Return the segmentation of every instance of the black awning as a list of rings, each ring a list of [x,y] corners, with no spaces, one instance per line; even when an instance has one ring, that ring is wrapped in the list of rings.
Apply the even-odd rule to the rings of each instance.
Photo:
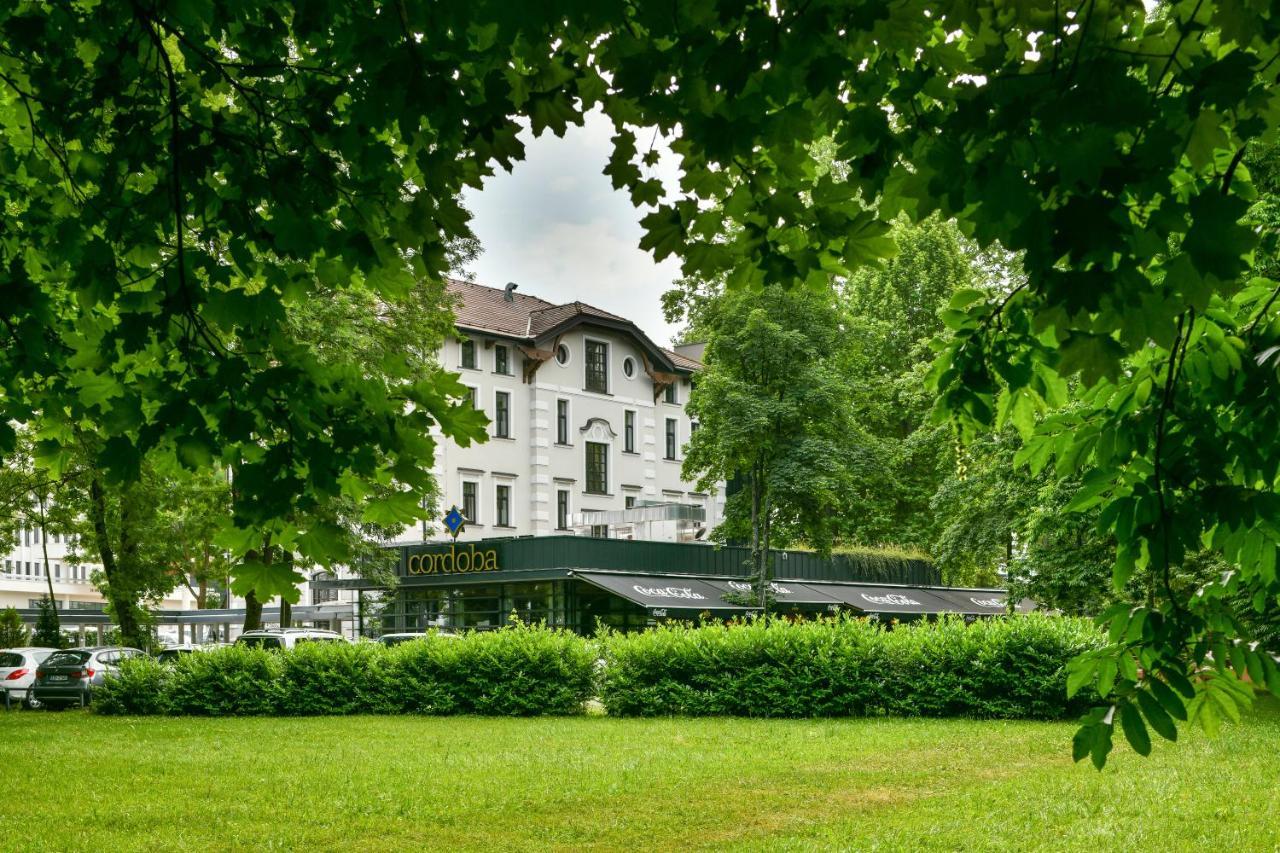
[[[964,589],[930,588],[929,593],[941,599],[951,606],[944,612],[952,612],[967,615],[1003,615],[1007,613],[1007,592],[1002,590],[982,589]]]
[[[810,583],[811,587],[847,605],[867,613],[908,614],[930,614],[956,611],[953,605],[928,591],[915,587],[898,587],[855,584],[832,584]]]
[[[771,593],[776,603],[785,606],[805,606],[811,609],[815,607],[822,609],[837,609],[840,604],[839,600],[821,591],[818,584],[806,583],[780,579],[770,582]],[[751,596],[753,593],[750,581],[743,579],[708,579],[703,582],[720,590],[721,595],[728,594]]]
[[[750,608],[728,603],[722,597],[728,589],[719,589],[710,582],[698,579],[665,575],[643,575],[585,572],[574,572],[573,576],[649,609],[670,609],[699,611],[708,610],[747,612]]]

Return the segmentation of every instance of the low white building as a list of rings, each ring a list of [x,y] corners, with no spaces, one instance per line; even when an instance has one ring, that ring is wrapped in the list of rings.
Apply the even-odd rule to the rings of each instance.
[[[658,346],[630,320],[580,302],[558,305],[517,291],[514,284],[501,289],[455,280],[449,282],[459,336],[446,341],[439,362],[458,374],[490,421],[488,442],[464,447],[441,440],[434,471],[441,488],[441,512],[455,505],[468,520],[460,541],[495,537],[576,533],[621,538],[691,541],[703,538],[721,517],[723,497],[699,490],[681,477],[684,447],[696,425],[684,411],[700,362],[679,351]],[[407,531],[402,542],[444,535],[439,525],[434,532]]]
[[[78,633],[81,628],[88,626],[92,637],[96,637],[96,629],[106,601],[91,581],[91,574],[101,567],[94,564],[74,564],[67,559],[69,541],[60,534],[49,534],[47,542],[42,542],[42,533],[38,527],[23,527],[18,532],[18,544],[0,563],[0,608],[34,609],[40,600],[49,594],[49,580],[45,572],[45,555],[47,549],[49,576],[52,580],[53,592],[63,630]],[[160,603],[159,608],[169,610],[195,609],[195,599],[185,587],[180,585]],[[162,638],[177,639],[177,628],[172,626],[160,626]],[[88,617],[77,622],[77,616]]]

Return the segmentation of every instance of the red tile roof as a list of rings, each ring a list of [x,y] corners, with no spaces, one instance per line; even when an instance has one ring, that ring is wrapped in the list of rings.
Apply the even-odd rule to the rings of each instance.
[[[452,301],[456,326],[461,329],[528,341],[531,345],[550,332],[571,323],[601,321],[607,326],[625,326],[643,346],[659,352],[679,370],[693,372],[703,366],[697,361],[665,348],[658,347],[630,320],[579,301],[559,305],[515,290],[509,302],[503,289],[450,278],[446,283],[447,292]]]

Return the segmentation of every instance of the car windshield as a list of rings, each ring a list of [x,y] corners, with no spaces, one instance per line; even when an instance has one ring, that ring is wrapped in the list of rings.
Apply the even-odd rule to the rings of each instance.
[[[74,666],[82,664],[88,660],[91,656],[90,652],[78,651],[62,651],[54,654],[47,658],[43,665],[50,667],[61,666]]]
[[[4,652],[0,654],[0,668],[14,668],[24,666],[24,658],[22,654]]]
[[[282,647],[282,641],[280,637],[266,636],[242,636],[237,641],[238,644],[246,646],[273,649],[278,649]]]

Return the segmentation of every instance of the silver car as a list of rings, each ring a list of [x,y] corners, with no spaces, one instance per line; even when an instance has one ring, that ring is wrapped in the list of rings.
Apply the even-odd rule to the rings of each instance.
[[[91,701],[93,688],[101,684],[106,674],[115,674],[122,660],[146,656],[143,651],[133,648],[113,646],[77,648],[58,652],[49,656],[37,669],[35,682],[31,690],[32,698],[48,708],[61,708],[76,705],[87,705]]]
[[[336,632],[318,629],[305,629],[287,628],[285,629],[264,629],[245,632],[237,638],[234,645],[261,648],[272,650],[292,650],[301,644],[316,643],[346,643],[346,639]]]
[[[34,682],[37,668],[47,658],[58,650],[52,648],[36,647],[20,647],[0,650],[0,691],[7,693],[7,704],[4,697],[0,697],[0,704],[6,704],[10,706],[21,704],[31,707],[28,691]]]

